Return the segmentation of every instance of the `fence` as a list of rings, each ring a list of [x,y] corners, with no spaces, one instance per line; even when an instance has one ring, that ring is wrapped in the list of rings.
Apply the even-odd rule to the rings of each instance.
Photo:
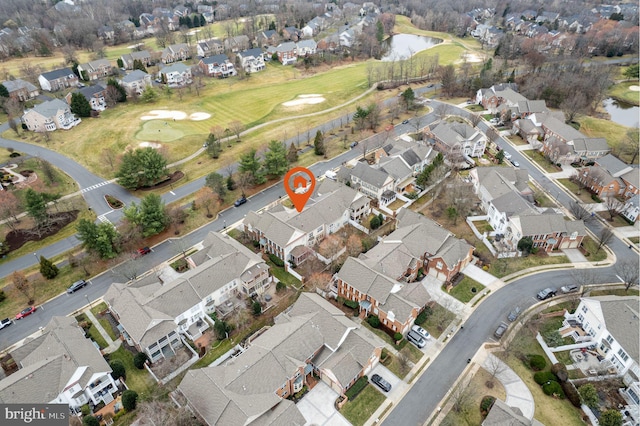
[[[478,221],[483,220],[487,220],[488,222],[489,217],[485,215],[486,216],[470,216],[466,218],[466,222],[470,227],[475,236],[482,241],[485,246],[489,249],[493,256],[500,257],[495,249],[491,243],[486,237],[486,233],[482,234],[479,232],[473,223],[473,221],[478,220]]]

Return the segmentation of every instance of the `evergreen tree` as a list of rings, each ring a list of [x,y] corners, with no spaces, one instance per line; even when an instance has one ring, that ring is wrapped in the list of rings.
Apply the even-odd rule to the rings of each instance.
[[[141,227],[143,237],[155,235],[163,231],[168,223],[169,219],[163,202],[159,195],[151,193],[143,198],[139,206],[134,201],[124,212],[125,218],[132,223]]]
[[[156,150],[150,147],[129,151],[124,154],[120,168],[116,175],[119,184],[128,189],[136,189],[143,186],[152,186],[159,180],[166,175],[166,159]]]
[[[269,149],[265,154],[264,169],[266,174],[272,176],[279,177],[285,174],[288,168],[287,151],[284,144],[276,140],[272,140],[269,145]]]
[[[289,163],[293,163],[297,161],[298,159],[298,151],[295,145],[296,144],[291,143],[287,154],[287,160]]]
[[[314,142],[314,151],[316,155],[325,155],[326,152],[324,144],[324,138],[322,132],[318,130],[315,137]]]
[[[91,113],[91,107],[88,100],[86,99],[84,95],[78,92],[74,92],[76,93],[72,93],[70,106],[71,112],[80,117],[90,117]]]
[[[118,102],[126,102],[127,95],[126,90],[114,79],[116,78],[109,78],[107,82],[107,86],[111,86],[115,88],[117,90],[118,96],[116,100]]]
[[[227,190],[223,176],[217,173],[213,172],[206,176],[205,185],[211,189],[218,197],[221,202],[223,201],[226,194],[226,190]]]
[[[133,62],[133,69],[135,70],[139,70],[144,72],[147,73],[147,70],[142,61],[138,59],[135,59]]]
[[[27,214],[33,218],[38,226],[43,224],[48,220],[46,201],[44,194],[35,191],[31,188],[28,188],[25,194],[25,207]]]
[[[86,219],[81,219],[76,227],[78,234],[78,239],[83,242],[84,247],[96,253],[103,259],[109,259],[117,257],[120,237],[116,229],[109,223],[102,223],[98,224]]]
[[[117,61],[118,68],[124,68],[124,63],[122,59],[120,58],[118,58]]]
[[[0,84],[0,97],[8,98],[9,97],[9,93],[6,87],[2,84]]]
[[[200,19],[200,26],[203,27],[206,25],[206,20],[204,16],[202,15],[204,14],[200,14],[199,21]]]
[[[40,274],[47,279],[53,279],[58,275],[59,271],[58,267],[49,260],[43,256],[40,256],[40,262],[39,260],[40,268]]]
[[[257,157],[255,148],[241,156],[238,169],[242,173],[247,173],[251,176],[252,184],[257,185],[264,183],[265,180],[263,175],[260,172],[262,164],[259,158]]]
[[[233,178],[232,174],[229,174],[226,180],[226,186],[229,191],[233,191],[236,187],[236,184]]]

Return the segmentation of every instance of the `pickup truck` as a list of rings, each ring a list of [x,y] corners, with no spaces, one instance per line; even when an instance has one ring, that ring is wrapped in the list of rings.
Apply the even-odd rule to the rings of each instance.
[[[2,329],[14,323],[13,322],[10,318],[6,318],[0,321],[0,329]]]

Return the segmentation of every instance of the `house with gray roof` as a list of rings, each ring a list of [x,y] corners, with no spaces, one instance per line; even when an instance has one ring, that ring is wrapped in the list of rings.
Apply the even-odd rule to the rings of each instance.
[[[107,106],[105,98],[106,93],[106,89],[102,84],[97,84],[92,86],[88,86],[69,93],[65,97],[65,101],[71,106],[72,93],[78,93],[82,94],[89,103],[92,110],[97,111],[104,111]]]
[[[88,81],[96,80],[102,78],[106,77],[112,73],[112,66],[108,59],[99,59],[86,63],[78,65],[78,72],[83,80]]]
[[[257,36],[257,42],[260,47],[275,46],[278,44],[280,37],[277,31],[273,30],[267,30],[263,31],[260,31]]]
[[[440,122],[434,128],[427,131],[427,136],[432,137],[435,141],[435,148],[451,161],[459,161],[463,158],[473,162],[470,158],[474,158],[481,157],[484,153],[486,147],[487,139],[486,135],[482,132],[465,123],[454,123]]]
[[[483,208],[487,212],[490,208],[490,201],[510,192],[514,192],[532,203],[533,199],[533,191],[528,184],[529,180],[528,171],[524,169],[516,169],[511,167],[501,166],[494,166],[490,167],[479,167],[472,169],[469,175],[474,191],[480,200]]]
[[[250,48],[251,45],[248,36],[244,35],[240,35],[236,36],[229,37],[224,40],[224,46],[225,50],[235,53],[243,51]]]
[[[623,207],[621,208],[619,213],[625,218],[632,223],[635,223],[640,215],[640,195],[635,195],[630,198],[626,200]]]
[[[381,347],[370,332],[346,317],[344,313],[318,295],[304,292],[290,308],[275,318],[275,324],[252,341],[243,353],[221,365],[188,371],[176,391],[186,399],[186,405],[208,425],[242,426],[247,425],[304,425],[313,419],[305,419],[295,404],[286,398],[302,390],[303,386],[313,387],[313,374],[341,395],[361,377],[369,373],[378,362],[381,354]]]
[[[609,197],[622,196],[625,198],[629,198],[637,194],[640,183],[640,170],[623,162],[611,154],[605,156],[596,160],[594,165],[581,168],[578,173],[577,177],[579,181],[593,193],[597,195],[601,198]]]
[[[555,163],[571,164],[571,163],[592,161],[606,155],[610,152],[606,139],[602,138],[589,138],[571,126],[552,116],[545,119],[541,126],[544,131],[544,137],[540,151],[542,152]]]
[[[637,424],[640,420],[640,402],[638,397],[640,393],[640,368],[639,364],[640,354],[640,346],[638,330],[640,328],[638,302],[637,296],[599,296],[597,297],[582,297],[578,306],[573,313],[566,312],[562,326],[559,331],[563,337],[570,337],[579,345],[585,348],[590,348],[597,353],[597,362],[600,366],[595,368],[597,374],[614,374],[621,378],[626,387],[618,390],[628,404],[621,410],[624,416],[629,417],[630,424]]]
[[[68,404],[72,413],[79,413],[82,406],[86,404],[95,406],[102,402],[106,404],[112,401],[118,390],[118,385],[111,375],[112,370],[98,349],[85,335],[84,331],[72,317],[53,317],[36,338],[26,343],[24,347],[12,351],[10,355],[19,366],[19,370],[0,381],[0,402],[4,404],[15,404],[28,402],[43,404]]]
[[[60,90],[66,88],[78,86],[78,77],[68,68],[63,68],[39,74],[38,80],[42,90],[51,92]]]
[[[167,64],[173,63],[179,61],[183,61],[191,58],[192,54],[190,47],[185,43],[181,43],[168,46],[162,51],[161,55],[161,59],[162,63]]]
[[[245,72],[250,73],[258,72],[265,69],[265,65],[263,53],[262,49],[258,48],[251,48],[253,49],[244,50],[237,53],[241,65]]]
[[[548,253],[554,250],[569,248],[578,248],[587,234],[583,220],[568,220],[561,214],[555,213],[553,210],[549,209],[541,214],[537,212],[533,214],[520,214],[510,218],[505,234],[505,242],[511,245],[513,249],[517,248],[518,243],[522,238],[527,237],[531,238],[533,242],[533,247]]]
[[[396,157],[400,158],[412,170],[414,175],[417,175],[423,171],[425,167],[431,163],[437,155],[437,152],[430,146],[411,140],[396,139],[392,141],[383,147],[380,153],[382,162],[382,156]]]
[[[396,200],[396,194],[394,190],[395,182],[393,177],[383,170],[371,166],[364,162],[358,162],[355,167],[351,168],[344,166],[338,171],[337,176],[338,181],[343,183],[350,182],[351,187],[361,192],[370,198],[378,200],[380,205],[385,206]]]
[[[476,96],[476,103],[480,104],[487,110],[494,114],[498,112],[498,107],[505,104],[510,108],[516,108],[519,102],[527,101],[527,98],[521,95],[517,91],[517,85],[513,83],[501,83],[488,88],[483,88],[478,90]]]
[[[2,82],[9,94],[9,97],[18,101],[23,102],[28,100],[33,99],[39,95],[39,91],[37,87],[29,82],[21,79],[16,79],[12,80],[7,80]]]
[[[184,86],[192,82],[192,71],[190,66],[188,66],[181,62],[178,62],[164,67],[160,69],[158,76],[160,79],[171,87],[177,87]]]
[[[217,39],[210,39],[208,40],[204,40],[197,43],[196,50],[197,56],[202,58],[211,56],[215,55],[219,55],[224,53],[224,46],[222,41]]]
[[[114,283],[105,294],[104,299],[117,320],[123,337],[128,343],[145,352],[153,362],[172,355],[183,343],[181,335],[194,341],[213,324],[208,314],[215,312],[219,307],[238,295],[246,297],[262,294],[271,282],[268,266],[260,257],[226,235],[210,233],[203,242],[203,249],[193,255],[188,261],[192,268],[175,279],[166,283],[152,275],[129,284]]]
[[[229,61],[229,59],[226,54],[220,54],[203,58],[202,58],[198,64],[203,73],[208,76],[221,78],[225,78],[237,75],[237,72],[233,63]]]
[[[119,80],[119,84],[124,88],[129,96],[135,93],[135,94],[139,95],[143,93],[146,88],[152,86],[152,80],[150,75],[140,70],[137,69],[132,71],[125,76]]]
[[[500,399],[496,399],[491,408],[488,414],[481,424],[483,426],[544,426],[542,423],[535,419],[529,419],[523,415],[519,409],[511,407],[501,400]]]
[[[413,190],[413,185],[415,178],[412,170],[401,157],[396,156],[392,157],[381,157],[377,166],[379,170],[381,170],[385,172],[394,179],[394,191],[401,194],[409,190]]]
[[[298,265],[312,254],[311,247],[321,242],[326,236],[336,232],[350,222],[356,223],[367,217],[371,211],[370,200],[360,192],[331,180],[323,180],[316,188],[302,212],[279,205],[274,208],[260,212],[249,212],[244,219],[244,230],[254,241],[258,241],[263,252],[270,253],[284,261],[287,268],[292,264]]]
[[[316,54],[317,47],[317,43],[312,39],[305,39],[307,40],[302,40],[296,43],[297,53],[298,57],[302,57]]]
[[[272,50],[277,55],[279,62],[283,65],[291,65],[296,63],[298,55],[296,43],[289,41],[280,44]]]
[[[140,51],[134,51],[129,54],[125,54],[121,56],[121,59],[125,68],[129,70],[133,69],[134,63],[137,60],[141,62],[145,67],[152,65],[152,56],[150,52],[146,50],[142,50]]]
[[[34,108],[25,110],[21,118],[22,122],[27,126],[28,130],[38,132],[51,132],[59,129],[66,130],[73,128],[82,121],[72,113],[68,104],[60,99],[53,99],[37,105]]]

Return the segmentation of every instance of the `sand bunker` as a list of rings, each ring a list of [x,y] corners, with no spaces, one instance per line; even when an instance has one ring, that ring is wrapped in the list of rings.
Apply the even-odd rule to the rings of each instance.
[[[150,147],[155,149],[159,149],[162,145],[158,143],[148,142],[141,142],[137,145],[141,148],[143,148]]]
[[[629,90],[633,91],[640,92],[640,86],[636,85],[633,85],[629,87]]]
[[[192,113],[189,117],[190,120],[195,121],[200,121],[205,120],[211,117],[211,114],[206,113],[202,112],[195,112],[197,113]]]
[[[463,53],[460,60],[456,61],[458,63],[466,62],[469,63],[478,63],[483,62],[483,58],[479,55],[474,53]]]
[[[325,99],[322,95],[318,94],[308,94],[306,95],[298,95],[296,99],[291,101],[285,102],[282,105],[286,107],[290,107],[304,105],[312,105],[321,103],[325,101]]]

